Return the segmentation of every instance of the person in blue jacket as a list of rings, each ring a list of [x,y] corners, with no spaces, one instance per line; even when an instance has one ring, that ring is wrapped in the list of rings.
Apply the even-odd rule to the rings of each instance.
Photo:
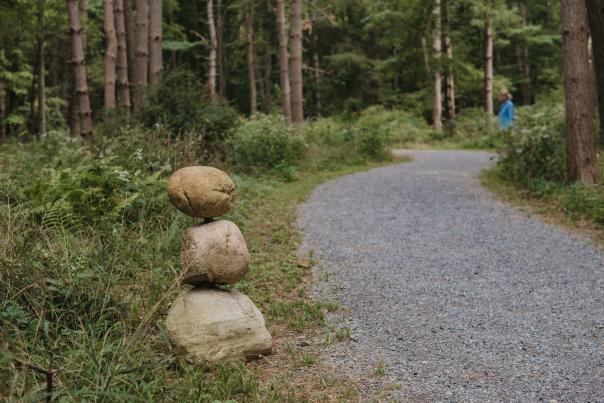
[[[512,101],[512,96],[509,91],[504,89],[500,92],[499,99],[501,103],[499,114],[499,123],[500,129],[504,130],[508,130],[512,128],[514,124],[515,118],[515,107]]]

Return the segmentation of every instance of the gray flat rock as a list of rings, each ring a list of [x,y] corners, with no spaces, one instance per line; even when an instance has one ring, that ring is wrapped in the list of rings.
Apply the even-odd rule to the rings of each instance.
[[[560,228],[546,224],[498,201],[480,186],[477,175],[493,163],[493,154],[467,151],[397,151],[413,157],[414,161],[339,178],[319,186],[307,202],[300,207],[299,224],[305,234],[301,253],[313,252],[318,258],[315,283],[316,298],[327,298],[339,303],[343,311],[329,317],[332,326],[349,328],[352,339],[324,347],[324,359],[343,371],[358,377],[370,377],[378,363],[384,363],[387,381],[399,383],[401,388],[390,393],[390,399],[410,401],[574,401],[604,401],[604,254],[587,239]]]

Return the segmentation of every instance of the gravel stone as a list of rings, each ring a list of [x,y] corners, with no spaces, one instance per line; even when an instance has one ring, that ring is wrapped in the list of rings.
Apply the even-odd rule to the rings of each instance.
[[[371,377],[378,362],[383,362],[387,381],[399,384],[401,389],[390,392],[389,400],[486,402],[493,401],[604,401],[604,254],[586,238],[545,223],[497,200],[480,186],[477,175],[494,162],[494,154],[468,151],[396,151],[401,155],[411,155],[414,161],[339,178],[319,186],[308,201],[300,207],[298,224],[305,234],[301,254],[313,252],[319,263],[315,270],[315,298],[337,301],[343,310],[328,318],[333,326],[350,329],[351,339],[324,347],[324,359],[354,377]]]

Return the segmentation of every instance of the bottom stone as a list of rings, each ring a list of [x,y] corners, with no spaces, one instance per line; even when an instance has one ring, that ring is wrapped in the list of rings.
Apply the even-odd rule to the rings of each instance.
[[[265,322],[261,313],[247,296],[236,291],[231,291],[216,289],[194,288],[180,294],[173,304],[167,316],[166,323],[168,335],[177,348],[185,354],[187,360],[194,363],[214,363],[218,362],[250,360],[271,353],[272,339],[265,326]]]

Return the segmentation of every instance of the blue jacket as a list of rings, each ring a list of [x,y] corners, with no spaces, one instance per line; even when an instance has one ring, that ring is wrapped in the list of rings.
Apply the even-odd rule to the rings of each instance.
[[[504,130],[509,129],[514,126],[515,116],[515,108],[514,104],[511,100],[507,100],[501,105],[499,113],[499,123],[500,129]]]

